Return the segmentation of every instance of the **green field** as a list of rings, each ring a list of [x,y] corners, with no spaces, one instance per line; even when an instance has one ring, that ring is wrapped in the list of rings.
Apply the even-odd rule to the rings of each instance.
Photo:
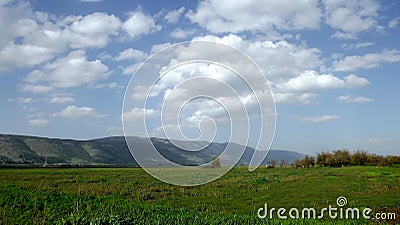
[[[202,186],[190,187],[173,186],[156,180],[140,168],[72,168],[0,169],[0,224],[319,224],[323,224],[399,223],[400,211],[400,167],[398,165],[389,167],[344,167],[340,168],[316,167],[306,169],[282,168],[267,169],[259,168],[251,173],[244,167],[235,168],[218,180]],[[361,209],[368,207],[373,210],[372,216],[377,212],[396,212],[396,220],[379,221],[375,220],[323,219],[293,219],[281,220],[275,215],[273,219],[258,219],[256,210],[267,203],[269,208],[310,208],[321,209],[330,205],[336,206],[336,199],[340,196],[345,196],[348,201],[347,207],[355,207]]]

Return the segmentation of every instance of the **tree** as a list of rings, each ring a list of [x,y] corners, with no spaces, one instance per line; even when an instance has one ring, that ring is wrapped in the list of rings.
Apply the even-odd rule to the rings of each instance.
[[[368,165],[368,152],[364,150],[356,150],[351,156],[351,165]]]
[[[341,167],[350,165],[351,159],[349,151],[345,149],[341,150],[334,151],[334,152],[333,156],[335,160],[335,165],[333,166]]]
[[[331,166],[332,162],[333,162],[333,158],[331,153],[327,152],[320,152],[322,153],[317,153],[317,157],[316,164],[320,166]]]
[[[293,164],[295,168],[300,167],[304,168],[308,168],[314,166],[315,164],[315,158],[313,156],[305,155],[302,159],[298,160],[296,160]]]

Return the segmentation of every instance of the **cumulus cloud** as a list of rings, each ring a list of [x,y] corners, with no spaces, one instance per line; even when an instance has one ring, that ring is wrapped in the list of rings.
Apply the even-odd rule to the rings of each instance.
[[[110,41],[114,37],[118,36],[121,31],[121,22],[119,18],[114,15],[100,12],[96,12],[91,14],[83,16],[81,15],[70,15],[55,21],[48,20],[24,38],[25,43],[39,46],[51,49],[58,52],[62,52],[68,48],[98,48],[105,47]]]
[[[292,92],[300,91],[298,92],[310,91],[339,88],[344,86],[344,81],[336,77],[331,74],[324,74],[320,75],[315,71],[306,71],[297,77],[289,80],[288,82],[277,85],[278,89],[286,91]]]
[[[119,27],[121,23],[118,17],[104,13],[97,12],[86,16],[76,16],[64,18],[64,22],[72,21],[71,23],[67,23],[69,26],[62,33],[63,38],[68,40],[72,48],[95,47],[104,47],[109,41],[110,35],[117,35]]]
[[[203,40],[214,41],[235,47],[252,57],[264,72],[266,74],[268,74],[268,79],[274,83],[279,83],[282,81],[298,76],[299,72],[318,68],[323,62],[320,56],[321,53],[319,49],[315,48],[308,48],[305,46],[293,44],[286,41],[269,41],[245,40],[239,36],[230,34],[222,37],[211,36],[207,36],[194,38],[194,40]],[[213,54],[207,48],[199,51],[199,54]],[[221,57],[227,57],[222,55]]]
[[[122,25],[122,29],[127,32],[130,36],[134,38],[144,34],[150,34],[161,30],[161,26],[156,24],[154,20],[151,16],[145,14],[139,10],[130,13],[129,17]]]
[[[199,3],[195,12],[190,11],[186,15],[192,22],[204,27],[209,31],[215,33],[254,31],[266,32],[276,28],[281,30],[298,29],[314,29],[319,27],[321,13],[316,0],[285,1],[241,0],[236,1],[222,0],[204,0]]]
[[[153,53],[158,52],[156,51],[162,50],[162,49],[167,47],[173,44],[169,42],[165,42],[167,43],[156,44],[152,46],[150,52]]]
[[[0,27],[2,31],[0,35],[0,70],[4,71],[22,67],[30,67],[41,64],[51,59],[55,56],[65,51],[68,47],[72,48],[103,47],[107,45],[111,37],[118,35],[121,24],[120,20],[116,16],[103,13],[95,13],[84,16],[69,16],[59,19],[55,19],[45,13],[39,12],[33,12],[29,4],[18,3],[16,6],[4,5],[0,5]],[[21,41],[15,42],[15,38],[19,38]]]
[[[174,29],[171,33],[171,37],[178,39],[184,39],[192,35],[196,32],[194,29],[188,29],[184,30],[180,28],[178,28]]]
[[[31,84],[46,84],[50,87],[64,88],[81,86],[87,84],[91,84],[99,80],[104,79],[108,77],[109,73],[108,67],[99,60],[89,61],[86,58],[86,54],[84,50],[77,50],[71,52],[63,58],[59,58],[54,62],[48,63],[37,70],[35,70],[28,74],[26,81]]]
[[[336,71],[354,71],[358,69],[368,69],[377,67],[383,63],[392,63],[400,61],[400,52],[397,50],[384,50],[379,53],[371,53],[363,55],[359,55],[347,56],[343,59],[334,61],[333,64],[333,69]]]
[[[182,7],[176,10],[169,11],[165,16],[164,18],[167,22],[171,23],[175,23],[178,22],[178,21],[180,17],[184,12],[185,11],[185,7]]]
[[[325,10],[325,20],[328,25],[335,29],[339,29],[346,34],[355,34],[364,31],[372,29],[377,27],[378,21],[378,12],[381,8],[379,3],[374,0],[364,0],[360,1],[354,0],[325,0],[323,2]],[[343,34],[340,38],[344,38]]]
[[[122,71],[124,75],[131,75],[137,70],[141,63],[136,63],[132,64],[122,69],[124,70]]]
[[[135,121],[143,118],[145,114],[147,116],[152,116],[156,115],[157,111],[153,109],[146,109],[140,108],[134,107],[136,108],[132,108],[131,111],[125,112],[123,115],[123,120],[126,121]]]
[[[129,18],[123,22],[116,15],[100,12],[96,12],[86,15],[69,15],[65,17],[56,17],[50,14],[42,12],[34,11],[29,3],[25,2],[17,2],[14,4],[8,4],[4,2],[0,4],[0,38],[0,72],[7,71],[18,68],[31,67],[40,65],[71,49],[94,48],[102,48],[108,45],[113,38],[122,38],[126,35],[136,37],[156,32],[160,30],[161,26],[156,24],[154,20],[151,16],[145,14],[139,9],[129,14]]]
[[[21,86],[20,84],[20,89],[23,91],[35,93],[48,93],[53,90],[53,89],[54,88],[43,85],[38,85],[26,84],[22,84]]]
[[[0,47],[1,47],[7,44],[15,38],[19,36],[23,36],[35,30],[38,25],[34,19],[35,16],[30,7],[29,3],[21,1],[14,4],[7,4],[7,1],[2,1],[0,4],[0,30],[2,31],[0,34]]]
[[[314,92],[342,88],[356,88],[363,87],[369,84],[367,79],[351,74],[344,77],[338,77],[333,74],[321,74],[316,71],[321,67],[324,61],[321,58],[319,49],[315,48],[309,48],[304,45],[297,45],[284,41],[270,41],[246,40],[234,34],[218,37],[210,35],[201,37],[194,38],[194,40],[201,40],[214,41],[235,47],[247,54],[255,61],[266,75],[272,88],[276,102],[281,103],[303,103],[307,104],[316,102],[317,94]],[[181,60],[185,57],[196,53],[200,57],[205,57],[209,54],[214,54],[209,57],[217,57],[218,52],[211,52],[207,49],[190,49],[190,51],[182,49],[177,59]],[[228,60],[226,54],[222,53],[220,57]],[[232,64],[239,64],[242,62],[235,62],[234,58]]]
[[[56,103],[60,104],[65,103],[70,103],[75,101],[75,99],[69,96],[54,96],[56,97],[52,97],[49,101],[49,103]]]
[[[360,97],[344,96],[339,96],[337,99],[338,101],[346,103],[361,103],[372,102],[373,100],[373,99],[365,97]]]
[[[365,78],[359,77],[353,74],[349,74],[349,75],[344,77],[345,85],[346,88],[360,88],[369,85],[369,81]]]
[[[61,117],[70,119],[89,118],[98,118],[105,117],[106,115],[98,113],[94,108],[88,107],[79,107],[72,105],[70,106],[68,106],[60,112],[53,114],[53,116],[57,117]]]
[[[297,77],[291,79],[287,82],[276,85],[279,90],[290,92],[302,92],[313,91],[334,89],[341,88],[356,88],[365,86],[369,84],[368,80],[356,76],[351,74],[341,79],[331,74],[319,74],[315,71],[308,70],[302,73]]]
[[[307,104],[316,103],[317,94],[313,93],[303,93],[283,92],[274,92],[274,97],[275,103],[294,103]]]
[[[3,47],[0,51],[0,71],[5,71],[17,68],[24,67],[29,67],[43,63],[47,61],[52,58],[56,54],[53,50],[46,48],[33,45],[23,45],[11,43]]]
[[[298,121],[303,122],[320,123],[326,122],[339,119],[341,117],[337,115],[322,115],[320,116],[302,117],[296,117]]]
[[[135,60],[135,61],[139,60],[143,60],[147,58],[148,57],[147,53],[144,52],[136,49],[130,48],[129,48],[120,52],[115,58],[115,60],[119,61],[124,60]]]

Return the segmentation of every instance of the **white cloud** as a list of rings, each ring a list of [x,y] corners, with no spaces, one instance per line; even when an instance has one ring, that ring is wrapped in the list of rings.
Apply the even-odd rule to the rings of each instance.
[[[185,11],[185,7],[182,7],[176,10],[170,11],[166,14],[164,18],[167,22],[171,23],[175,23],[178,22],[178,21],[180,17],[184,12]]]
[[[220,37],[213,36],[197,37],[193,40],[203,40],[214,41],[235,47],[247,54],[258,64],[261,69],[267,76],[273,90],[276,102],[281,103],[306,103],[304,104],[314,103],[317,96],[314,92],[340,88],[356,88],[365,86],[369,84],[368,80],[351,74],[342,78],[337,77],[333,74],[319,74],[316,70],[322,66],[323,61],[320,56],[320,50],[315,48],[308,48],[304,45],[297,45],[289,43],[286,41],[270,41],[246,40],[236,35],[231,34],[226,36]],[[214,54],[210,57],[216,57],[217,52],[211,52],[206,49],[190,49],[192,51],[182,50],[178,57],[185,57],[192,54],[197,54],[201,57],[209,56],[207,54]],[[221,58],[226,59],[226,54],[221,53]],[[233,64],[241,64],[234,61]]]
[[[57,18],[42,12],[33,12],[29,3],[16,3],[15,6],[5,4],[0,6],[0,28],[2,31],[0,35],[0,71],[5,71],[23,67],[30,67],[42,64],[68,49],[68,47],[72,48],[103,47],[107,45],[111,37],[119,35],[121,24],[119,18],[115,16],[97,12],[86,16],[68,16],[64,18]],[[16,42],[16,38],[20,39]]]
[[[113,59],[113,56],[112,56],[106,52],[101,52],[98,56],[98,58],[102,60],[103,61],[108,61]]]
[[[123,23],[122,28],[132,37],[137,37],[141,35],[148,34],[149,34],[160,31],[161,30],[161,26],[156,24],[154,20],[151,16],[143,14],[141,11],[130,12],[130,17]]]
[[[379,3],[373,0],[364,0],[360,1],[356,0],[327,0],[323,1],[325,8],[325,17],[326,23],[335,29],[339,29],[345,33],[354,34],[364,31],[369,30],[377,26],[378,11],[380,7]]]
[[[274,92],[274,97],[275,103],[294,103],[307,104],[316,103],[317,94],[313,93],[302,93],[280,92]]]
[[[47,21],[32,32],[24,37],[25,43],[51,49],[57,52],[64,52],[68,47],[73,48],[98,48],[105,47],[113,37],[119,35],[121,28],[121,22],[117,16],[104,13],[97,12],[84,16],[80,15],[78,16],[72,15],[56,20],[55,22],[51,21]]]
[[[243,0],[232,1],[226,0],[202,0],[199,4],[195,12],[191,11],[185,15],[194,23],[196,23],[210,31],[216,33],[232,32],[253,31],[267,32],[275,28],[282,30],[297,29],[314,29],[319,27],[320,19],[320,11],[317,0],[277,1],[251,0],[253,1]]]
[[[371,53],[363,55],[359,55],[347,56],[341,60],[337,60],[333,62],[333,69],[336,71],[354,71],[358,69],[366,69],[378,67],[382,63],[391,63],[400,61],[400,52],[397,50],[384,50],[379,53]]]
[[[189,36],[194,34],[196,31],[193,29],[188,29],[184,30],[180,28],[178,28],[174,29],[171,33],[171,37],[178,39],[183,39],[189,37]]]
[[[105,13],[96,12],[92,14],[82,17],[82,16],[65,17],[64,22],[70,26],[62,32],[62,38],[68,40],[72,48],[97,47],[102,47],[106,46],[109,41],[110,35],[118,35],[118,30],[121,24],[119,18],[113,15],[109,15]],[[71,24],[67,23],[72,20]]]
[[[137,62],[139,63],[135,63],[121,69],[124,71],[122,71],[124,75],[132,75],[138,68],[141,64],[141,62]]]
[[[366,78],[358,77],[357,76],[353,74],[349,74],[348,76],[344,77],[345,85],[346,88],[360,88],[369,85],[369,81]]]
[[[49,101],[49,103],[60,103],[58,104],[66,103],[70,103],[75,101],[74,98],[73,98],[69,96],[54,96],[56,97],[52,97]]]
[[[143,118],[145,114],[147,116],[152,116],[156,115],[157,111],[153,109],[148,109],[138,108],[134,107],[136,108],[132,108],[131,111],[125,112],[123,115],[123,120],[126,121],[135,121]]]
[[[353,33],[346,33],[340,32],[336,32],[330,37],[334,38],[348,40],[350,39],[353,40],[357,39],[357,35]]]
[[[29,97],[25,98],[19,97],[16,99],[18,103],[28,104],[29,103],[33,103],[35,100],[33,98]]]
[[[112,82],[110,83],[96,84],[89,86],[92,88],[98,89],[101,88],[107,88],[111,89],[118,88],[124,88],[124,86],[120,85],[116,82]]]
[[[52,58],[56,53],[50,49],[33,45],[21,45],[12,43],[5,46],[0,50],[0,71],[4,71],[13,69],[21,67],[29,67],[43,63],[47,61]]]
[[[399,23],[400,17],[395,17],[397,18],[393,18],[393,19],[389,21],[388,27],[391,28],[397,28],[397,27]]]
[[[344,96],[339,96],[337,99],[338,101],[346,103],[361,103],[372,102],[373,100],[373,99],[365,97],[360,97]]]
[[[339,88],[344,86],[344,81],[336,77],[331,74],[324,74],[320,75],[315,71],[306,71],[298,76],[298,77],[290,79],[288,82],[277,85],[278,89],[285,91],[292,92],[297,92],[312,91],[326,89],[330,89]]]
[[[316,48],[308,48],[305,46],[292,44],[286,41],[269,41],[245,40],[239,36],[230,34],[221,38],[214,36],[197,37],[193,40],[203,40],[214,41],[235,47],[252,57],[264,72],[266,74],[268,74],[268,79],[273,83],[280,83],[294,77],[297,77],[301,72],[318,68],[323,62],[320,57],[321,51]],[[209,49],[205,49],[197,54],[214,54],[207,50]],[[221,57],[227,57],[223,55]]]
[[[29,125],[34,126],[43,126],[48,124],[49,122],[49,120],[42,117],[45,115],[42,113],[34,113],[36,114],[31,114],[27,115],[28,123]]]
[[[124,135],[122,127],[114,126],[110,126],[108,127],[107,128],[107,132],[110,134],[108,135],[118,136],[122,136]]]
[[[287,82],[277,85],[278,90],[289,92],[304,92],[321,90],[325,90],[341,88],[356,88],[365,86],[369,84],[368,80],[356,76],[351,74],[341,79],[331,74],[319,74],[315,71],[308,70],[302,73],[297,77],[291,79]]]
[[[49,120],[42,118],[36,118],[28,120],[29,125],[34,126],[43,126],[48,124],[49,122]]]
[[[374,45],[374,43],[370,42],[361,42],[359,43],[348,44],[344,44],[343,43],[342,48],[346,50],[350,50],[362,48]]]
[[[62,117],[71,119],[88,118],[100,118],[106,116],[106,115],[98,113],[94,108],[88,107],[79,107],[72,105],[70,106],[68,106],[60,112],[53,114],[53,116],[58,117]]]
[[[14,4],[7,4],[7,1],[2,1],[0,4],[0,31],[1,29],[0,38],[0,48],[14,40],[14,38],[28,34],[37,28],[37,23],[33,20],[35,15],[32,11],[28,2],[19,1]]]
[[[110,41],[115,37],[124,39],[124,35],[134,37],[159,31],[162,27],[157,25],[152,17],[144,14],[140,10],[130,13],[129,17],[123,24],[117,16],[101,12],[96,12],[86,15],[71,15],[64,17],[58,17],[42,12],[34,12],[30,4],[21,2],[13,4],[0,4],[0,38],[0,71],[8,71],[16,68],[31,67],[47,62],[55,56],[61,54],[69,49],[94,48],[101,48],[107,46]]]
[[[211,36],[197,37],[193,40],[203,40],[214,41],[235,47],[252,57],[269,79],[276,103],[302,103],[306,104],[315,103],[318,95],[316,92],[341,88],[360,88],[368,85],[369,81],[365,78],[359,77],[353,74],[342,77],[338,77],[331,73],[321,74],[315,71],[324,66],[321,58],[319,49],[313,48],[308,48],[304,45],[297,45],[289,43],[286,41],[270,41],[246,40],[236,35],[231,34],[221,37]],[[191,52],[182,49],[178,55],[179,60],[184,60],[185,57],[194,54],[204,57],[211,53],[206,49],[191,49]],[[221,57],[226,58],[226,54],[221,53]],[[213,57],[216,57],[217,52],[213,52]],[[136,95],[137,99],[144,96]],[[241,62],[234,62],[236,61],[230,63],[236,64]],[[360,45],[366,45],[364,42]]]
[[[24,85],[20,85],[20,89],[23,91],[35,93],[48,93],[53,90],[53,89],[54,88],[43,85],[38,85],[26,84],[22,84]]]
[[[338,119],[341,117],[337,115],[321,115],[321,116],[303,117],[296,117],[298,121],[303,122],[320,123],[326,122]]]
[[[129,49],[125,49],[125,50],[119,53],[117,57],[115,57],[115,60],[119,61],[124,60],[133,60],[138,61],[146,59],[149,56],[144,52],[136,49],[130,48]]]
[[[77,50],[71,52],[63,58],[59,58],[54,62],[48,63],[40,68],[39,70],[35,70],[30,73],[25,80],[32,84],[47,84],[47,86],[60,88],[75,87],[81,86],[87,84],[92,84],[98,80],[107,78],[109,74],[108,67],[99,60],[89,61],[86,59],[86,55],[85,51],[81,50]]]
[[[151,47],[151,51],[149,52],[154,53],[171,45],[172,45],[172,43],[166,42],[167,43],[156,44]]]

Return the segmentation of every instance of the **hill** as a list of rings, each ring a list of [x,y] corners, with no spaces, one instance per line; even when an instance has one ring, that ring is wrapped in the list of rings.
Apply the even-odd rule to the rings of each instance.
[[[81,140],[63,139],[16,135],[3,135],[0,135],[0,164],[33,164],[39,165],[43,164],[68,165],[127,165],[138,166],[131,154],[126,144],[124,136],[110,137],[88,140]],[[210,161],[224,150],[228,143],[212,143],[203,150],[193,153],[189,153],[176,147],[167,140],[158,138],[152,138],[152,142],[159,152],[166,158],[171,159],[175,162],[186,165],[199,165]],[[296,152],[283,150],[270,150],[263,164],[273,159],[278,163],[283,160],[289,164],[295,160],[301,158],[303,155]],[[255,149],[246,146],[245,152],[237,165],[248,165]],[[135,146],[143,146],[145,138],[135,137],[130,137],[129,140]],[[182,146],[189,145],[194,146],[203,144],[200,142],[181,142]],[[244,146],[235,145],[239,150]]]

